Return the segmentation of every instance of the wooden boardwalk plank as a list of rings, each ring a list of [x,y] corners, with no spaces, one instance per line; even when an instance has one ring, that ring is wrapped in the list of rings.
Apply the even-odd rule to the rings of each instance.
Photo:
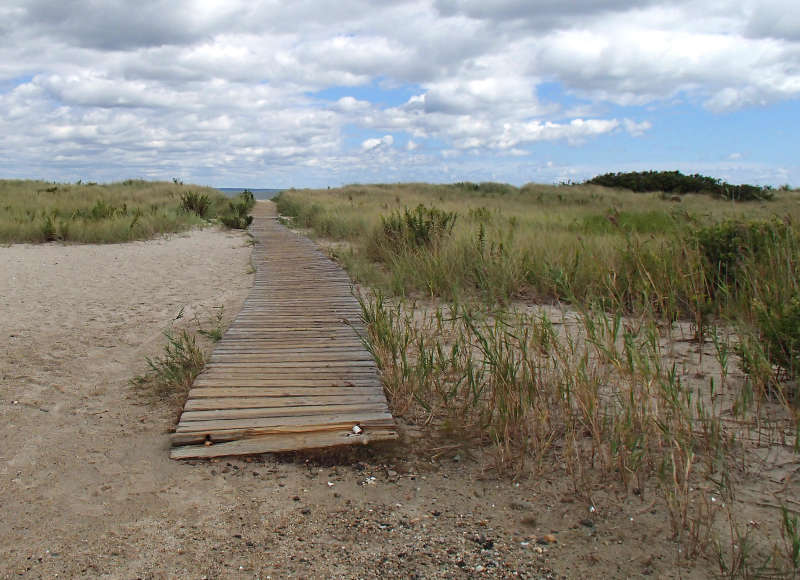
[[[268,401],[270,408],[326,404],[342,404],[375,403],[381,402],[382,392],[376,390],[373,395],[355,395],[347,396],[339,394],[333,395],[304,396],[252,397],[234,397],[198,398],[188,402],[184,411],[204,411],[259,408]]]
[[[201,387],[193,389],[193,398],[212,397],[269,397],[292,396],[316,396],[329,395],[334,396],[339,394],[346,395],[364,395],[372,392],[383,393],[381,387],[377,386],[366,387],[352,386],[338,386],[326,387],[314,386],[306,387],[300,386],[278,387],[257,387],[236,386],[232,387]]]
[[[213,457],[221,455],[230,455],[262,453],[265,446],[273,452],[291,451],[298,449],[308,449],[321,448],[344,445],[365,444],[370,442],[396,438],[397,434],[391,430],[375,431],[354,437],[350,431],[343,429],[324,432],[320,431],[288,434],[282,434],[278,433],[244,438],[236,438],[208,447],[201,445],[186,445],[174,448],[172,452],[172,458],[179,459]]]
[[[300,425],[307,426],[333,424],[345,424],[356,425],[367,424],[371,421],[380,420],[391,420],[392,416],[387,412],[375,411],[371,410],[362,412],[338,412],[332,408],[326,413],[317,412],[309,416],[303,415],[262,418],[234,419],[198,421],[181,421],[176,429],[176,433],[191,433],[212,434],[217,431],[267,428],[268,427],[293,426]]]
[[[389,412],[377,367],[360,338],[366,333],[357,300],[352,296],[350,278],[309,240],[295,234],[276,222],[273,204],[261,202],[256,205],[251,231],[256,241],[252,258],[256,271],[254,286],[245,304],[213,352],[206,368],[195,380],[172,440],[171,456],[175,459],[297,450],[364,443],[396,438],[394,419]]]

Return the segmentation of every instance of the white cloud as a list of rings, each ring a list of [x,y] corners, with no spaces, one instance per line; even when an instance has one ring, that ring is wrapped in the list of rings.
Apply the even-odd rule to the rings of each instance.
[[[380,138],[371,138],[363,141],[361,145],[362,150],[367,151],[371,151],[381,149],[385,149],[392,146],[394,142],[394,139],[392,135],[386,135]]]
[[[535,42],[535,55],[530,65],[532,69],[559,79],[572,89],[590,98],[610,101],[621,105],[640,104],[667,99],[681,93],[699,96],[714,111],[730,110],[753,104],[762,104],[800,96],[800,70],[795,64],[800,56],[800,45],[772,38],[751,38],[738,33],[730,22],[720,22],[717,30],[713,25],[704,30],[695,30],[690,26],[682,26],[681,21],[691,22],[697,15],[690,12],[691,4],[666,11],[663,7],[652,7],[635,14],[612,14],[582,28],[555,30]],[[664,17],[665,12],[674,14],[672,18]],[[737,24],[746,26],[743,20]]]
[[[190,176],[263,175],[306,175],[295,170],[312,166],[319,175],[344,171],[387,170],[378,155],[362,155],[369,150],[392,156],[392,163],[411,172],[439,171],[442,157],[460,158],[475,154],[523,160],[534,143],[563,142],[578,146],[611,134],[637,137],[661,127],[656,115],[658,107],[678,99],[720,113],[800,99],[800,14],[793,0],[648,0],[634,3],[612,0],[561,2],[554,0],[404,0],[377,3],[366,0],[267,2],[184,0],[109,0],[101,6],[90,0],[6,0],[0,12],[0,171],[55,176],[97,172],[96,177],[184,171]],[[563,104],[559,95],[547,97],[546,83],[555,83],[569,95]],[[334,87],[338,100],[315,99],[317,91]],[[644,121],[641,110],[615,109],[645,105],[655,110]],[[365,131],[382,137],[354,139]],[[394,148],[394,134],[405,146]]]
[[[637,122],[627,118],[623,120],[623,127],[631,136],[636,137],[640,136],[644,134],[650,129],[652,128],[652,124],[648,121]]]
[[[337,109],[343,112],[350,113],[369,110],[370,106],[369,101],[359,100],[349,96],[347,96],[339,99],[336,103],[336,109]]]

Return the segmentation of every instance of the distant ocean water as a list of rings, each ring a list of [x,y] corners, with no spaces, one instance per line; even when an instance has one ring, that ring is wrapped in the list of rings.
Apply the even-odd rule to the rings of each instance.
[[[284,189],[253,188],[216,188],[228,197],[234,197],[247,189],[251,191],[256,199],[263,200],[271,199]]]

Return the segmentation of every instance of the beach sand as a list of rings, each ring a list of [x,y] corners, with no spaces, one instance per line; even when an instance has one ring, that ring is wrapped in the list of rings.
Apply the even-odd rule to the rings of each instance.
[[[139,526],[162,525],[160,516],[171,502],[165,496],[179,467],[167,458],[169,427],[173,419],[170,407],[144,402],[128,381],[148,369],[144,357],[160,355],[165,341],[163,332],[183,308],[183,319],[174,323],[191,329],[197,320],[209,327],[220,305],[229,319],[238,311],[251,285],[253,276],[248,273],[251,249],[246,234],[204,230],[152,241],[110,245],[16,245],[0,248],[0,345],[0,495],[2,511],[0,530],[0,572],[25,570],[32,562],[45,566],[42,575],[58,570],[69,575],[83,572],[91,559],[83,560],[79,554],[98,550],[97,542],[109,547]],[[120,568],[121,576],[135,576],[140,565],[133,562],[131,569]],[[48,554],[54,554],[40,564],[35,559]]]
[[[407,427],[400,443],[310,455],[263,456],[182,462],[169,460],[169,431],[178,416],[174,404],[143,399],[129,380],[147,370],[145,358],[161,355],[165,341],[162,332],[172,325],[196,329],[195,318],[208,327],[220,305],[228,321],[235,315],[251,287],[250,248],[246,234],[206,230],[152,241],[113,245],[16,245],[0,248],[0,547],[0,577],[217,578],[319,577],[334,578],[573,577],[705,577],[715,565],[702,559],[695,568],[679,570],[678,545],[669,541],[668,517],[653,497],[621,493],[618,485],[601,483],[587,493],[577,493],[559,465],[520,482],[491,472],[491,462],[469,445],[429,439]]]

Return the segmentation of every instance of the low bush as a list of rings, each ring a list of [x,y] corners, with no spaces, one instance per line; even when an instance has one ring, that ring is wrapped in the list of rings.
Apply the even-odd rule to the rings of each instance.
[[[211,207],[211,200],[207,194],[202,194],[198,192],[190,191],[181,194],[181,206],[184,211],[193,213],[201,217],[206,217]]]
[[[222,224],[231,229],[246,229],[252,223],[253,218],[249,213],[255,205],[255,200],[253,194],[249,190],[245,190],[234,200],[229,202],[229,205],[226,211],[220,215],[220,220]]]
[[[755,304],[758,326],[758,335],[768,360],[790,379],[800,378],[800,292],[787,301],[776,301],[768,303],[759,302]],[[795,392],[790,394],[795,404],[799,402],[800,392]]]
[[[707,193],[723,199],[738,201],[753,201],[772,200],[774,195],[770,186],[763,187],[745,184],[735,185],[710,177],[698,174],[686,175],[678,171],[646,171],[644,172],[626,172],[608,173],[589,179],[585,183],[610,187],[628,189],[635,192],[660,192],[677,194],[696,193]]]
[[[790,223],[773,219],[769,221],[758,220],[752,221],[730,220],[697,229],[694,233],[694,237],[704,258],[713,290],[740,288],[745,281],[746,271],[750,266],[769,262],[772,255],[789,248],[789,252],[793,253],[798,241],[797,233]]]

